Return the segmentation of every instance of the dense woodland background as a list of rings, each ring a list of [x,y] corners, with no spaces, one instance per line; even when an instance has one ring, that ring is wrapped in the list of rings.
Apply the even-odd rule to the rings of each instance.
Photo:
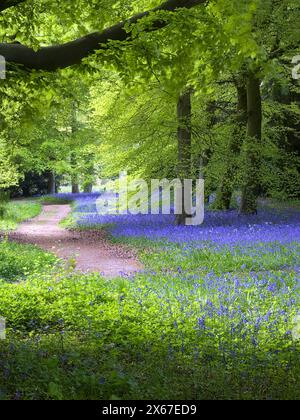
[[[0,83],[1,98],[0,186],[14,195],[29,195],[57,191],[59,185],[72,182],[72,192],[90,191],[97,178],[117,176],[120,170],[128,170],[133,177],[154,178],[189,178],[204,177],[206,181],[206,196],[216,193],[215,209],[229,209],[233,191],[241,191],[240,209],[242,213],[255,213],[258,196],[286,199],[300,197],[299,166],[299,106],[300,90],[299,81],[292,78],[292,58],[299,53],[299,6],[296,0],[199,1],[189,2],[168,1],[160,8],[141,19],[126,20],[137,13],[160,5],[160,1],[76,1],[62,5],[54,1],[36,1],[4,2],[7,8],[1,13],[0,53],[8,58],[6,79]],[[69,42],[98,30],[99,49],[89,45],[80,57],[72,42],[53,51],[44,47]],[[68,53],[78,64],[53,72],[53,53],[56,67],[70,66],[64,59]],[[125,18],[126,23],[105,31],[100,31]],[[107,32],[114,41],[99,36]],[[173,12],[165,10],[183,5]]]

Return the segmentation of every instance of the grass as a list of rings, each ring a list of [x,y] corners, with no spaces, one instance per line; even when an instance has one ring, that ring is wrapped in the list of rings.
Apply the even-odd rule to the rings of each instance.
[[[73,212],[72,212],[58,224],[60,225],[60,226],[66,229],[72,230],[75,229],[77,230],[76,221],[75,217]]]
[[[42,205],[57,205],[72,204],[74,200],[70,199],[53,196],[44,196],[39,199]]]
[[[233,248],[225,247],[221,250],[216,250],[214,246],[207,245],[200,248],[196,248],[176,245],[171,244],[163,250],[159,249],[155,252],[150,253],[146,252],[143,258],[149,265],[160,271],[166,271],[175,267],[177,271],[179,269],[191,275],[199,273],[200,268],[202,273],[206,273],[213,272],[219,275],[223,273],[244,273],[283,270],[293,269],[295,265],[299,263],[300,247],[299,243],[284,245],[277,243],[272,243],[266,247],[266,244],[250,246],[246,249],[240,246],[236,246]]]
[[[3,210],[2,218],[0,216],[0,231],[7,231],[15,229],[19,223],[26,220],[34,217],[40,214],[41,210],[41,203],[35,200],[15,200],[4,204],[2,204]]]
[[[97,225],[93,224],[89,225],[88,224],[80,225],[77,224],[77,213],[73,210],[69,215],[60,222],[59,225],[64,228],[69,230],[84,231],[96,231],[106,229],[110,226],[108,225]]]
[[[44,196],[38,199],[20,200],[14,200],[7,202],[1,203],[0,226],[0,231],[5,232],[6,231],[13,230],[22,222],[37,216],[41,213],[42,207],[44,205],[53,205],[72,204],[72,200],[56,197],[48,196]],[[68,218],[72,219],[72,213]]]

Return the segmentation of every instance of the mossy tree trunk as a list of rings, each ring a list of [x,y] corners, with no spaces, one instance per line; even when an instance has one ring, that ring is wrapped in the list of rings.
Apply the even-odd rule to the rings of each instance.
[[[76,168],[77,164],[76,157],[75,153],[71,153],[71,165],[72,169],[71,182],[72,193],[74,194],[78,194],[80,192],[79,185],[79,181],[78,176],[76,172]]]
[[[256,74],[252,73],[249,73],[247,83],[247,102],[248,122],[247,135],[245,139],[245,146],[244,151],[245,157],[242,188],[242,193],[240,209],[240,214],[253,214],[257,212],[257,201],[260,189],[260,175],[261,153],[262,125],[262,102],[260,86],[260,81]]]
[[[56,192],[56,185],[55,172],[53,170],[49,170],[48,175],[48,180],[47,193],[50,194],[55,194]]]
[[[84,192],[87,193],[91,193],[93,188],[93,184],[91,183],[89,183],[85,185],[84,188]]]
[[[236,177],[239,168],[238,161],[247,129],[247,89],[246,82],[243,78],[236,82],[237,94],[237,113],[235,119],[235,123],[231,138],[230,139],[228,147],[228,153],[226,156],[225,170],[222,177],[221,183],[217,192],[216,200],[214,208],[220,210],[228,210],[230,207],[232,196],[234,190]]]
[[[72,193],[77,195],[80,191],[79,184],[79,177],[77,171],[77,162],[76,153],[71,151],[70,160],[72,172],[71,175],[71,183]],[[74,138],[78,130],[77,115],[77,104],[75,100],[72,104],[71,125],[71,134]]]
[[[180,95],[178,100],[177,107],[178,131],[177,130],[178,148],[178,163],[177,174],[182,183],[182,212],[176,216],[176,223],[179,225],[185,224],[185,219],[190,215],[186,214],[184,203],[184,196],[185,192],[184,185],[184,179],[191,179],[191,145],[192,141],[191,118],[192,107],[191,100],[192,91],[189,89]]]

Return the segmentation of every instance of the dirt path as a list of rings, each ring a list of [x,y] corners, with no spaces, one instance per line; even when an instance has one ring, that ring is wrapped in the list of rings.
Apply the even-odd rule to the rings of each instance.
[[[123,274],[129,275],[143,268],[137,260],[136,256],[132,250],[124,246],[111,244],[108,240],[105,231],[85,231],[79,232],[73,231],[69,231],[59,226],[59,222],[65,218],[71,210],[70,205],[46,205],[39,216],[21,224],[14,232],[10,234],[10,239],[23,243],[33,244],[53,253],[66,260],[76,259],[76,270],[83,272],[99,272],[108,277],[113,277]]]

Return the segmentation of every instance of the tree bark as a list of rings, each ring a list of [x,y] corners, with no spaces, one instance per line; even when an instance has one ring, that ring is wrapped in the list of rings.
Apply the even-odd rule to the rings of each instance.
[[[248,124],[247,135],[245,141],[245,154],[244,173],[242,189],[242,193],[240,211],[241,214],[252,214],[257,213],[257,200],[259,195],[260,183],[260,165],[261,161],[260,157],[261,151],[262,127],[262,102],[260,86],[260,79],[253,73],[248,74],[247,87],[247,98]]]
[[[198,175],[199,179],[205,180],[207,171],[207,168],[211,158],[212,154],[211,146],[208,143],[202,150],[197,160],[198,168]],[[207,130],[212,131],[217,121],[216,114],[216,101],[214,100],[208,102],[206,107],[206,111],[209,116],[207,124]],[[209,189],[205,189],[204,199],[206,203],[209,203],[210,193]]]
[[[178,137],[178,177],[182,183],[182,212],[176,216],[176,223],[180,225],[184,224],[186,217],[191,216],[186,214],[184,204],[184,195],[185,191],[184,186],[184,179],[191,179],[191,110],[191,90],[187,90],[185,93],[181,94],[178,100],[177,108],[178,128],[177,139]]]
[[[71,165],[72,169],[71,180],[71,188],[72,194],[78,194],[80,191],[78,178],[78,174],[76,172],[76,156],[72,151],[71,156]]]
[[[84,193],[91,193],[93,188],[93,184],[91,183],[87,184],[84,186]]]
[[[71,152],[70,161],[72,170],[71,175],[72,194],[77,194],[80,192],[78,175],[76,172],[77,161],[76,156],[74,152]],[[73,132],[75,131],[75,127],[73,126],[72,128]]]
[[[78,182],[76,178],[77,177],[72,177],[72,194],[78,194],[80,191]]]
[[[176,11],[176,9],[185,8],[189,9],[196,6],[207,3],[209,0],[167,0],[159,6],[150,10],[136,15],[125,21],[116,24],[100,32],[96,32],[70,42],[64,44],[46,47],[43,47],[36,51],[24,45],[16,43],[0,43],[0,54],[5,58],[7,63],[12,63],[22,65],[30,69],[54,71],[60,68],[65,68],[80,63],[86,57],[98,50],[106,48],[110,40],[117,41],[124,41],[130,39],[131,35],[130,30],[128,33],[128,25],[134,24],[144,17],[152,13],[162,11]],[[169,23],[161,18],[153,21],[150,27],[144,31],[150,32],[164,27]],[[8,8],[9,2],[6,1],[3,7]]]
[[[246,81],[241,80],[236,84],[237,92],[237,111],[235,125],[229,144],[226,165],[220,186],[217,192],[216,202],[215,203],[214,208],[220,210],[229,210],[234,187],[235,180],[238,169],[238,160],[247,129],[247,90]]]
[[[27,0],[2,0],[0,6],[0,12],[1,12],[9,8],[17,6],[17,5],[25,2]]]
[[[48,174],[48,184],[47,193],[50,194],[55,194],[56,192],[56,188],[55,175],[54,171],[49,171]]]
[[[77,159],[76,154],[73,150],[70,155],[71,177],[71,183],[72,193],[77,195],[80,191],[79,184],[79,175],[77,171]],[[78,130],[77,111],[77,102],[74,100],[71,105],[71,136],[75,137],[74,136]]]

